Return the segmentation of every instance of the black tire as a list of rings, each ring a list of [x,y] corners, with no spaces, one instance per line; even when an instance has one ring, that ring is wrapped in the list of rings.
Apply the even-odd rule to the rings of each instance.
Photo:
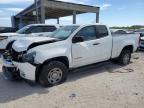
[[[118,59],[118,63],[121,65],[126,65],[130,63],[131,57],[131,51],[126,49],[124,49],[121,53]]]
[[[110,60],[114,63],[118,63],[118,58],[115,58]]]
[[[49,62],[48,64],[46,64],[42,67],[42,71],[40,72],[39,79],[40,84],[45,87],[51,87],[62,83],[66,81],[67,77],[68,69],[64,63],[57,61],[53,61]],[[53,77],[58,77],[56,82],[53,81],[57,79]],[[55,75],[57,76],[54,76]]]
[[[3,66],[2,68],[4,76],[9,80],[12,81],[20,81],[21,79],[19,72],[15,71],[15,69],[13,68]]]

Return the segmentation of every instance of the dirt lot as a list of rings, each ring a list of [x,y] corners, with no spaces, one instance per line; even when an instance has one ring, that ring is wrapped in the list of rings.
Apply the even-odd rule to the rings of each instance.
[[[144,108],[144,52],[140,52],[133,55],[131,63],[128,66],[122,67],[118,65],[114,64],[110,62],[103,63],[76,70],[70,73],[67,82],[61,85],[50,88],[41,88],[43,87],[37,85],[33,87],[22,81],[20,82],[12,82],[5,80],[0,70],[0,108]]]

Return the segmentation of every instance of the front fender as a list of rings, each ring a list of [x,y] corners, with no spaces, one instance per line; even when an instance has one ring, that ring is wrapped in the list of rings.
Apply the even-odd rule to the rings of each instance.
[[[67,50],[63,48],[64,49],[60,49],[56,48],[57,49],[49,49],[48,51],[44,51],[36,52],[35,63],[38,64],[42,64],[46,61],[50,59],[56,58],[59,57],[67,57],[69,62],[69,65],[72,60],[71,61],[71,56],[70,52],[69,54]]]

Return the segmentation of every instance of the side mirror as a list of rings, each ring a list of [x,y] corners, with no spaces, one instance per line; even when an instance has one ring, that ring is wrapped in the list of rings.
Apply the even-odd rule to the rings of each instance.
[[[84,41],[83,37],[79,36],[78,38],[77,36],[72,39],[72,43],[84,42],[82,41]]]

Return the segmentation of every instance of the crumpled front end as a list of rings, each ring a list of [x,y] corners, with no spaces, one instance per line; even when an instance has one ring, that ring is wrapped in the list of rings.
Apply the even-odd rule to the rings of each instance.
[[[4,65],[5,69],[3,69],[4,73],[13,74],[18,73],[20,76],[21,77],[28,80],[33,81],[37,80],[35,79],[36,67],[34,64],[28,62],[24,62],[23,60],[23,56],[27,53],[25,52],[17,52],[12,49],[4,53],[2,59],[3,57],[3,67]],[[10,68],[12,69],[10,70],[14,69],[12,70],[16,70],[18,71],[9,72],[7,71],[9,67]],[[6,77],[8,77],[7,75]]]
[[[33,65],[29,63],[23,63],[17,62],[13,62],[14,66],[16,66],[18,68],[20,72],[20,76],[25,79],[33,81],[37,80],[35,78],[36,69],[36,66]]]

